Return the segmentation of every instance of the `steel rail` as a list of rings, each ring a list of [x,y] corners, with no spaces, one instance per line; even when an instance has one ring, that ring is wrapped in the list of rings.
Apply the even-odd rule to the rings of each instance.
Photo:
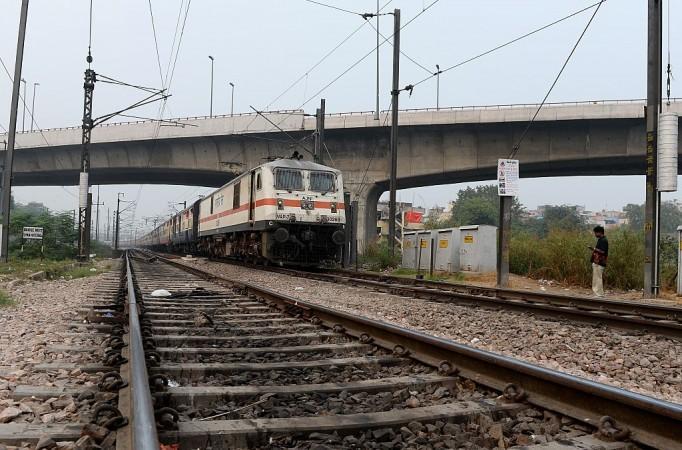
[[[473,348],[444,339],[383,322],[354,315],[311,303],[246,282],[233,280],[162,257],[156,256],[159,260],[215,283],[242,290],[247,294],[267,301],[293,314],[298,314],[315,322],[353,336],[432,366],[450,368],[464,377],[496,390],[506,391],[511,384],[518,400],[522,398],[534,405],[554,411],[595,427],[603,433],[621,439],[626,436],[634,441],[651,447],[663,449],[682,449],[682,405],[672,403],[530,364],[517,359]]]
[[[558,306],[591,309],[626,315],[636,315],[659,320],[682,321],[682,307],[643,302],[632,302],[615,299],[603,299],[542,292],[535,292],[518,289],[480,286],[462,283],[414,279],[402,277],[365,272],[345,270],[334,270],[324,273],[328,275],[336,275],[356,279],[368,279],[374,281],[396,284],[470,293],[477,295],[484,295],[502,299],[521,300],[553,304]]]
[[[286,268],[245,265],[251,268],[322,281],[361,286],[396,295],[409,296],[430,301],[468,305],[472,304],[511,310],[524,313],[532,312],[550,319],[565,319],[630,330],[658,334],[682,340],[682,308],[648,303],[638,303],[619,300],[594,299],[585,297],[561,295],[503,288],[478,286],[461,283],[454,283],[412,279],[408,278],[348,270],[309,271]],[[218,259],[219,262],[237,264],[228,259]]]
[[[128,344],[129,348],[130,382],[132,410],[131,424],[132,448],[136,450],[156,450],[160,449],[152,399],[150,390],[139,317],[139,306],[137,302],[132,269],[128,252],[125,252],[125,259],[127,283],[129,326],[129,340]]]

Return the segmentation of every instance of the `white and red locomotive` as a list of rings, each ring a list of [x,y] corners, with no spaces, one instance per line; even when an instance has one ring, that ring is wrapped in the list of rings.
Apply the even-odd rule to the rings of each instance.
[[[293,158],[277,160],[260,165],[242,174],[204,198],[175,215],[138,241],[139,245],[170,251],[179,251],[217,257],[237,257],[255,262],[309,265],[317,265],[339,260],[344,242],[345,210],[341,172],[326,166]]]

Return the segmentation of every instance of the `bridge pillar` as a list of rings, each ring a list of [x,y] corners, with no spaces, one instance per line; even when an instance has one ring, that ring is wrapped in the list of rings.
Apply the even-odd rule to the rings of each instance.
[[[379,186],[375,184],[370,185],[366,185],[364,189],[360,189],[361,192],[352,192],[352,200],[358,200],[358,222],[357,226],[358,246],[358,253],[363,254],[366,246],[377,240],[377,207],[378,201],[383,191]]]

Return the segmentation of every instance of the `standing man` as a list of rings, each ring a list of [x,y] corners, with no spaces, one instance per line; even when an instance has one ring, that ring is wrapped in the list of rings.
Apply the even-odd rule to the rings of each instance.
[[[594,235],[598,239],[595,247],[588,246],[592,251],[591,259],[593,275],[592,282],[592,290],[597,297],[604,297],[603,278],[603,273],[607,263],[608,253],[608,241],[605,235],[605,229],[599,225],[593,228]]]

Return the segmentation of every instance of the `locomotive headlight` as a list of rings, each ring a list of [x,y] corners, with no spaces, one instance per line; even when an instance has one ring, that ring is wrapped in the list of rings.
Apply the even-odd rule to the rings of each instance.
[[[278,210],[283,210],[284,208],[284,203],[282,199],[278,199],[277,202]]]
[[[330,207],[331,211],[331,213],[337,213],[337,204],[336,202],[332,202]]]

